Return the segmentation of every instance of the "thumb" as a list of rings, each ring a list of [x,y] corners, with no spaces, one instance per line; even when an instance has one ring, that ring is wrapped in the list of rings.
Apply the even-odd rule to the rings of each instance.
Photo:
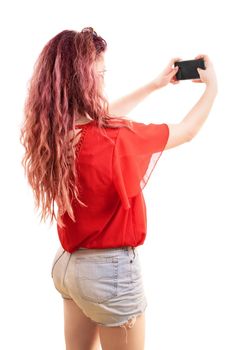
[[[179,68],[177,65],[176,67],[172,68],[170,72],[169,71],[169,75],[174,76],[177,72]]]
[[[198,67],[197,69],[198,73],[202,72],[204,70]]]

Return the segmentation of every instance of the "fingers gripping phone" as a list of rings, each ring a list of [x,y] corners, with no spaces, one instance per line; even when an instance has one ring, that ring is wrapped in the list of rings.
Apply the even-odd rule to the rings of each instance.
[[[198,67],[202,69],[206,69],[204,61],[204,59],[200,58],[202,59],[188,60],[184,61],[180,61],[174,62],[174,66],[178,66],[179,68],[176,74],[176,79],[179,80],[192,79],[196,79],[200,78],[200,76],[197,70]]]

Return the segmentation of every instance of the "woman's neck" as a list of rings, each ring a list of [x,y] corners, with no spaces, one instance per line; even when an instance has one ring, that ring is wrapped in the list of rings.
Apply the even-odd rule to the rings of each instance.
[[[92,119],[84,116],[81,117],[77,118],[76,119],[76,123],[79,124],[85,124],[91,121],[92,121]]]

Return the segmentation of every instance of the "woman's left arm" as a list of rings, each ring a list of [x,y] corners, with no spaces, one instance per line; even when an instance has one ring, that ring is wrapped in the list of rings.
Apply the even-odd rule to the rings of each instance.
[[[131,112],[131,110],[135,108],[141,101],[145,99],[148,95],[156,90],[165,86],[169,83],[176,84],[180,81],[175,80],[175,74],[177,73],[178,67],[174,68],[172,66],[174,62],[180,60],[180,58],[173,58],[161,73],[153,80],[147,84],[141,87],[129,94],[109,104],[109,112],[114,115],[119,116],[124,116]]]
[[[156,85],[152,82],[141,87],[129,94],[109,104],[109,112],[114,115],[118,116],[122,116],[126,115],[131,112],[132,108],[133,109],[143,100],[152,92],[156,90]]]

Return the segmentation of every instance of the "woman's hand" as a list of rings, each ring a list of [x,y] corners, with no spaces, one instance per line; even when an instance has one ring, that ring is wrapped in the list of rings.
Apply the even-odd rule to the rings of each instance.
[[[173,67],[174,63],[174,62],[179,61],[182,59],[178,57],[171,59],[170,61],[163,71],[158,75],[156,79],[152,81],[152,84],[154,84],[156,90],[157,89],[166,86],[168,83],[177,84],[179,83],[179,80],[176,79],[175,74],[177,73],[178,69],[178,67]]]
[[[217,91],[217,80],[213,65],[211,61],[207,55],[203,55],[203,54],[195,57],[195,59],[199,59],[202,58],[204,59],[205,67],[206,69],[197,68],[200,78],[198,79],[193,79],[192,81],[196,83],[204,83],[208,86],[210,85],[215,87]]]

